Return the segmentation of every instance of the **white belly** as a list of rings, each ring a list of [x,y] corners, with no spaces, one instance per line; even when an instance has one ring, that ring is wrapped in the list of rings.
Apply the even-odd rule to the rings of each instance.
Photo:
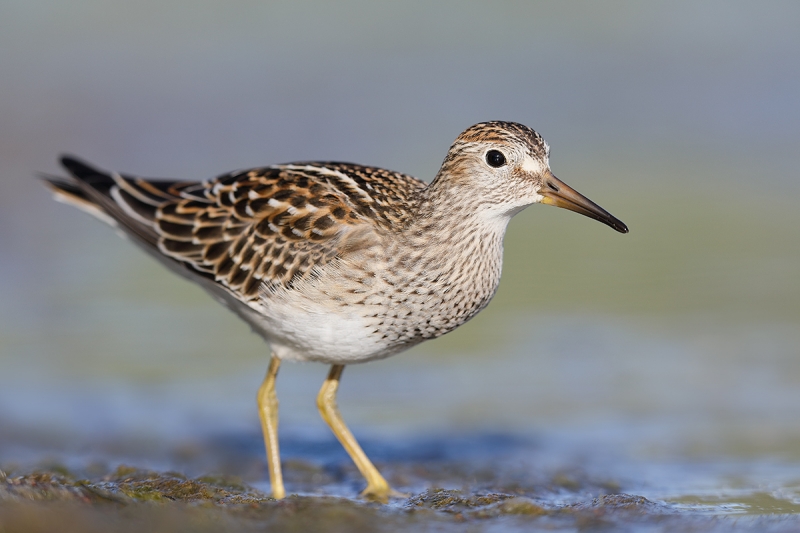
[[[274,354],[282,360],[323,362],[330,364],[353,364],[387,357],[412,346],[415,342],[399,342],[391,339],[379,330],[381,319],[373,317],[377,310],[371,310],[371,304],[377,303],[374,295],[367,296],[360,285],[341,275],[340,269],[327,272],[318,278],[304,281],[290,289],[281,288],[273,292],[265,292],[256,307],[249,309],[247,320],[270,344]]]
[[[269,342],[276,356],[284,360],[322,362],[332,364],[352,364],[387,357],[405,348],[405,346],[394,347],[385,342],[380,334],[375,333],[375,327],[369,320],[352,309],[343,308],[334,312],[327,306],[303,298],[302,306],[296,299],[291,305],[281,305],[281,302],[266,302],[266,313],[260,317],[260,329]]]

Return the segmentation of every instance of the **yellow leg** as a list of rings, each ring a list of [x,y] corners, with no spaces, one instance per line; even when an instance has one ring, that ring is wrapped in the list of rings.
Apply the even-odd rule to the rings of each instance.
[[[275,391],[275,381],[280,365],[280,360],[272,354],[267,374],[258,392],[258,402],[259,412],[265,444],[272,492],[272,496],[277,499],[284,498],[285,492],[280,462],[280,455],[278,441],[278,403]]]
[[[344,365],[333,365],[317,397],[317,405],[321,415],[350,456],[361,473],[367,481],[367,488],[360,494],[365,498],[386,503],[389,496],[403,496],[391,489],[387,482],[370,461],[350,431],[345,424],[337,407],[336,398],[339,382]]]

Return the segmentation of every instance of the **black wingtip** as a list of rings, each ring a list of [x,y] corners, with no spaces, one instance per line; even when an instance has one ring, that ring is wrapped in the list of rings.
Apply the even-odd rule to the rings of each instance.
[[[85,174],[93,172],[97,174],[97,170],[88,163],[70,154],[62,154],[59,158],[60,164],[72,174],[78,177]]]
[[[74,156],[67,154],[62,154],[59,159],[62,166],[75,178],[94,186],[102,184],[109,184],[114,181],[109,174],[98,169],[86,162]]]

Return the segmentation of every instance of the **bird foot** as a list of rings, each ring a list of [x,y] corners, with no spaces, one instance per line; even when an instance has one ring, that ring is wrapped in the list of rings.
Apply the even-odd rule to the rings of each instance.
[[[390,498],[395,499],[405,499],[409,497],[409,494],[400,492],[393,489],[387,485],[377,486],[370,486],[368,485],[366,489],[360,493],[360,496],[366,500],[386,504]]]

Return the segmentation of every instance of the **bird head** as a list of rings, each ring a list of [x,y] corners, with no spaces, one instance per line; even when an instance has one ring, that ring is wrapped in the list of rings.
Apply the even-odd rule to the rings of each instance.
[[[510,122],[493,121],[476,124],[460,134],[451,147],[433,185],[460,188],[459,194],[468,194],[472,196],[474,208],[486,217],[506,220],[529,205],[539,203],[561,207],[584,215],[599,221],[622,233],[628,233],[627,226],[602,208],[560,180],[552,173],[549,163],[549,146],[537,132],[521,124]]]

